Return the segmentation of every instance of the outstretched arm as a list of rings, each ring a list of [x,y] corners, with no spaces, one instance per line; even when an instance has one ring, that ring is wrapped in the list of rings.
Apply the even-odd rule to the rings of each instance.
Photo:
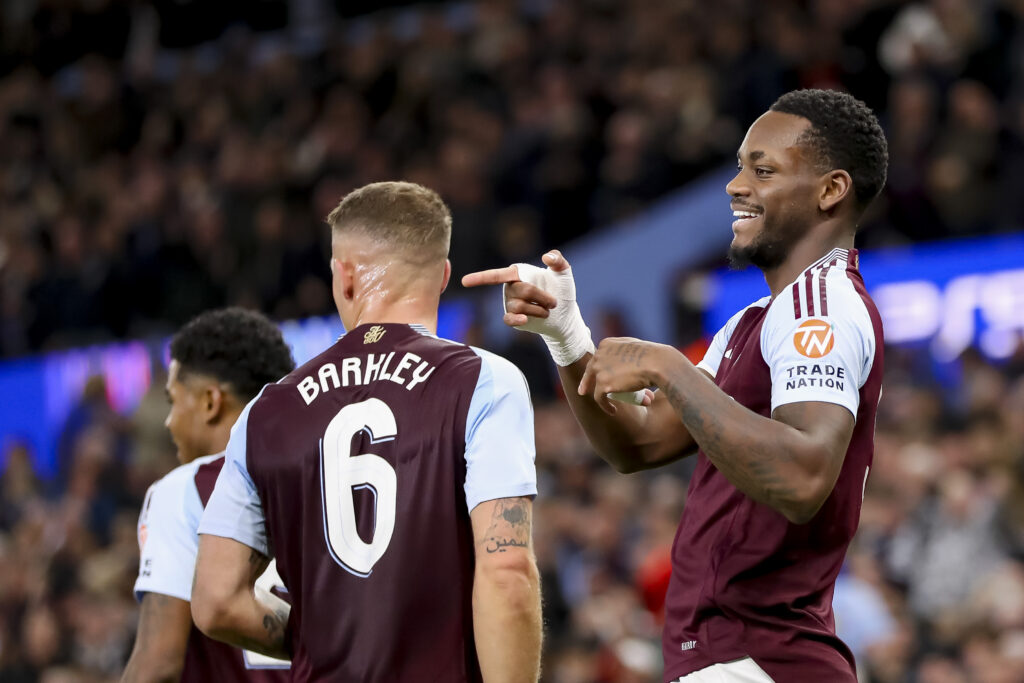
[[[473,587],[473,612],[475,642],[484,682],[489,683],[536,683],[539,677],[542,634],[539,576],[532,548],[532,501],[527,497],[497,499],[480,503],[470,512],[475,542],[476,566]]]
[[[249,650],[280,659],[290,659],[289,644],[286,636],[290,607],[285,601],[254,584],[267,567],[269,559],[261,553],[235,540],[208,534],[200,534],[199,551],[192,594],[192,616],[198,628],[209,637]]]
[[[640,393],[642,405],[634,405],[621,401],[611,401],[605,394],[597,397],[579,395],[577,389],[594,350],[589,331],[579,313],[570,265],[560,252],[554,250],[542,256],[547,270],[521,264],[466,275],[462,280],[464,287],[503,284],[506,310],[503,320],[507,326],[540,334],[551,352],[571,408],[598,454],[620,471],[629,472],[656,467],[686,456],[695,450],[695,442],[663,396],[646,392]]]
[[[786,404],[777,408],[770,419],[753,412],[722,391],[674,348],[633,339],[618,338],[603,340],[580,385],[579,392],[599,396],[610,391],[624,391],[643,386],[658,386],[676,414],[713,464],[740,490],[750,497],[773,508],[795,523],[805,523],[811,520],[830,494],[838,477],[856,423],[851,412],[839,404],[811,401]]]

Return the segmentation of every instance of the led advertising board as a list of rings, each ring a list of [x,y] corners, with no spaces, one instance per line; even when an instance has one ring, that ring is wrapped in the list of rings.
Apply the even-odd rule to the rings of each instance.
[[[58,441],[69,415],[81,399],[87,380],[94,376],[103,377],[108,405],[122,415],[131,415],[156,380],[163,381],[161,375],[169,363],[168,338],[146,342],[137,341],[104,345],[47,354],[0,363],[0,471],[5,466],[4,457],[12,441],[26,442],[31,449],[38,473],[45,478],[53,477],[56,470]],[[314,357],[333,343],[345,331],[338,316],[326,316],[282,323],[282,333],[299,365]],[[471,320],[471,308],[467,302],[444,302],[439,311],[438,336],[456,340],[463,340]]]
[[[886,343],[897,345],[913,344],[926,348],[938,363],[954,362],[967,347],[975,346],[993,360],[1005,359],[1015,351],[1024,333],[1024,233],[982,239],[954,240],[881,250],[859,252],[861,274],[882,318]],[[745,306],[770,293],[760,271],[752,268],[743,271],[720,270],[710,278],[706,306],[705,322],[707,331],[712,334],[723,326],[730,316]]]

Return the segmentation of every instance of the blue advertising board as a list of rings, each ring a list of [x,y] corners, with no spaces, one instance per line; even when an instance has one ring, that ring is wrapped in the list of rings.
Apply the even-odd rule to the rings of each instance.
[[[975,346],[990,359],[1004,359],[1015,351],[1024,333],[1024,234],[1015,234],[988,238],[954,240],[873,251],[860,251],[860,270],[882,318],[886,343],[896,345],[916,345],[928,350],[937,363],[946,363],[956,360],[965,349]],[[739,309],[770,293],[760,271],[751,268],[744,271],[719,271],[711,278],[706,303],[706,329],[713,334]]]
[[[0,363],[0,458],[4,457],[12,441],[28,444],[38,473],[45,478],[51,478],[57,471],[57,441],[71,411],[80,400],[87,380],[94,376],[103,377],[108,405],[122,415],[130,415],[169,363],[168,340],[133,341],[51,353]],[[282,323],[281,329],[297,363],[301,364],[314,357],[333,343],[345,331],[338,316],[326,316]],[[452,301],[443,303],[439,311],[438,336],[463,341],[473,313],[468,302]],[[7,465],[0,460],[0,471]]]

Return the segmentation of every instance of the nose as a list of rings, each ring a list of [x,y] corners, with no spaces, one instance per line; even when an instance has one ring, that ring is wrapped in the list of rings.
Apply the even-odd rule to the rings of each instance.
[[[171,417],[171,411],[169,411],[165,419],[164,423],[164,427],[167,429],[171,428],[170,427]]]
[[[748,184],[744,181],[744,175],[741,169],[726,186],[726,192],[732,197],[748,196],[750,192]]]

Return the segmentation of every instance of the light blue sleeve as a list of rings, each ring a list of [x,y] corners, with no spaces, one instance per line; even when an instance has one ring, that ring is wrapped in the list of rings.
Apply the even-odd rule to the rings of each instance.
[[[200,523],[198,533],[230,538],[269,556],[269,547],[266,534],[265,519],[259,495],[246,467],[247,435],[247,426],[250,409],[258,396],[246,407],[232,428],[229,442],[225,454],[225,461]]]
[[[192,581],[198,545],[196,530],[202,511],[202,505],[193,482],[195,467],[183,465],[152,485],[147,493],[138,524],[138,535],[140,550],[139,572],[134,587],[135,598],[140,601],[145,593],[157,593],[190,602]]]
[[[468,508],[470,512],[483,501],[522,496],[535,496],[537,492],[533,411],[526,380],[517,367],[504,358],[480,349],[472,348],[481,358],[481,369],[467,416],[465,457],[467,470],[464,488]]]

